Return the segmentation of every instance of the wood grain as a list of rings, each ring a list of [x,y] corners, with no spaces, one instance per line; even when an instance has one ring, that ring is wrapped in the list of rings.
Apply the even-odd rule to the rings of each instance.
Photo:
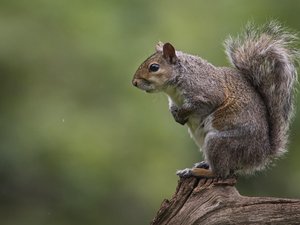
[[[235,187],[236,179],[228,179],[224,181],[214,179],[203,179],[189,178],[187,179],[181,179],[178,183],[176,191],[171,200],[164,200],[156,216],[151,223],[151,225],[196,225],[201,224],[206,225],[247,224],[280,224],[285,225],[296,224],[300,224],[300,200],[296,199],[292,199],[265,197],[251,197],[241,196]]]

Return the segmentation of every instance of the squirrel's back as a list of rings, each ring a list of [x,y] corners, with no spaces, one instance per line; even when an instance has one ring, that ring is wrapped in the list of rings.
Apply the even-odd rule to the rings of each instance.
[[[290,120],[293,114],[293,98],[294,86],[296,79],[297,73],[295,65],[299,56],[299,52],[295,47],[296,35],[287,31],[276,22],[272,21],[261,27],[255,27],[251,24],[248,25],[243,35],[235,39],[230,37],[225,41],[226,52],[232,64],[236,67],[238,71],[248,79],[261,96],[267,108],[268,116],[269,133],[272,155],[276,157],[282,155],[286,150],[287,136]]]

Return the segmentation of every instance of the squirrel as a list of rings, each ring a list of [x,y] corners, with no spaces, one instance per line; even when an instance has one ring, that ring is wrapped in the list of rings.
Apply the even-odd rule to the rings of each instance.
[[[162,92],[167,94],[169,102],[169,109],[176,122],[183,125],[187,124],[190,135],[203,153],[204,161],[196,164],[190,169],[179,170],[176,174],[182,177],[213,177],[226,178],[240,174],[250,174],[263,169],[275,159],[283,155],[286,151],[287,140],[290,121],[293,115],[293,98],[297,74],[296,66],[299,58],[299,51],[295,46],[297,39],[296,34],[290,32],[276,21],[271,21],[261,26],[256,26],[252,23],[248,23],[243,33],[236,38],[229,37],[225,42],[226,53],[233,67],[217,67],[199,57],[178,51],[169,43],[164,44],[160,42],[156,45],[156,51],[142,63],[135,74],[131,84],[149,93]]]

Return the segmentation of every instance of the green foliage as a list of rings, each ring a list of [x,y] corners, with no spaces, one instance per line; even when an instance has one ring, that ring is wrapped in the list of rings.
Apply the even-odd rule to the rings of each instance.
[[[165,96],[145,94],[131,86],[131,79],[138,65],[152,52],[157,41],[169,41],[182,50],[202,56],[217,65],[228,65],[223,52],[222,42],[228,34],[237,34],[249,19],[262,23],[269,18],[275,18],[296,30],[300,30],[299,14],[300,2],[295,0],[282,1],[256,0],[247,2],[235,0],[219,1],[140,1],[136,0],[126,1],[66,1],[13,1],[1,0],[0,5],[0,149],[0,166],[1,224],[11,225],[120,224],[146,224],[151,220],[163,199],[171,196],[175,189],[177,180],[175,171],[201,160],[201,156],[184,128],[174,122],[168,111]],[[283,160],[276,162],[277,166],[261,174],[239,181],[240,193],[252,195],[270,195],[284,197],[299,197],[300,179],[299,154],[300,114],[294,121],[291,136],[290,151]]]

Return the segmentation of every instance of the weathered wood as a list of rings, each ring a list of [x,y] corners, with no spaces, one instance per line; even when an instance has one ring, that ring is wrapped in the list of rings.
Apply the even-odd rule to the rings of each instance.
[[[247,224],[280,224],[285,225],[296,224],[300,224],[300,200],[296,199],[290,199],[266,197],[251,197],[241,196],[234,186],[236,180],[232,179],[228,179],[224,181],[219,181],[215,179],[203,179],[189,178],[180,180],[175,193],[171,200],[164,200],[156,216],[150,225],[196,225],[201,224],[206,225]]]

